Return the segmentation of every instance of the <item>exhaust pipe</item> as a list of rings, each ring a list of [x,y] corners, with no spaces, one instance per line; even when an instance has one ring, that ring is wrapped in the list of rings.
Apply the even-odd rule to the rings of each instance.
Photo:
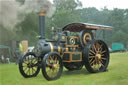
[[[40,30],[40,39],[45,39],[45,17],[46,13],[41,12],[40,14],[39,12],[39,18]]]

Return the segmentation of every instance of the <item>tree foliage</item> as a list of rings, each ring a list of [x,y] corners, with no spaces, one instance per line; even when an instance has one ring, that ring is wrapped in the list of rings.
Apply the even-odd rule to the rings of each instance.
[[[57,11],[65,9],[70,11],[74,11],[77,7],[82,7],[82,3],[78,0],[53,0],[54,3],[57,9]]]
[[[91,23],[95,24],[108,25],[113,26],[113,28],[112,32],[108,31],[105,33],[106,37],[105,37],[107,44],[108,42],[110,46],[112,42],[118,42],[123,43],[126,47],[128,44],[128,9],[120,9],[116,8],[112,10],[110,10],[105,7],[103,9],[99,10],[93,7],[91,8],[80,8],[82,7],[82,3],[78,0],[53,0],[55,7],[56,5],[56,10],[55,14],[51,17],[50,18],[46,17],[46,38],[50,38],[52,36],[51,29],[53,27],[61,29],[66,25],[70,23],[76,22]],[[37,39],[36,36],[39,35],[39,26],[38,13],[32,13],[34,12],[27,14],[22,22],[18,23],[17,24],[15,30],[12,31],[16,33],[9,32],[11,31],[9,30],[7,30],[8,33],[12,33],[15,37],[15,39],[26,39],[30,41],[31,45],[33,45]],[[16,0],[19,1],[22,5],[24,0]],[[0,30],[4,28],[1,25]],[[3,39],[2,37],[1,39]],[[79,8],[81,9],[78,9]],[[16,34],[16,37],[15,35]]]

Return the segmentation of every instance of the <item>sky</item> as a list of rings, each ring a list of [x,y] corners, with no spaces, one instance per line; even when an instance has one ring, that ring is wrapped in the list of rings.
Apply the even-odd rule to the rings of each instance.
[[[83,6],[83,8],[92,7],[96,7],[98,9],[104,8],[105,6],[109,9],[117,8],[124,9],[128,9],[128,0],[79,0],[82,2]],[[54,0],[50,0],[51,2]]]
[[[105,6],[109,9],[117,8],[124,9],[128,9],[128,0],[80,0],[82,3],[84,8],[89,7],[96,7],[98,9],[104,8]]]

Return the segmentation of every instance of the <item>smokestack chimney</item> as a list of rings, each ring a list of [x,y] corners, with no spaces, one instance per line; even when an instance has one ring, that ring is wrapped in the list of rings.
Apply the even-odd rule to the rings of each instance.
[[[44,39],[45,39],[45,17],[46,13],[42,12],[40,13],[39,14],[39,18],[40,30],[40,35],[41,37],[39,38]]]

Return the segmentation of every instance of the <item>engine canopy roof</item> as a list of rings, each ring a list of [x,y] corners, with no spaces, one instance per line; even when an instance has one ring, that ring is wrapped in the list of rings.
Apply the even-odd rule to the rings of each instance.
[[[106,30],[112,30],[113,27],[112,26],[100,25],[87,23],[72,23],[67,25],[61,30],[66,31],[75,32],[79,32],[86,29],[91,30],[101,30],[99,29]]]

